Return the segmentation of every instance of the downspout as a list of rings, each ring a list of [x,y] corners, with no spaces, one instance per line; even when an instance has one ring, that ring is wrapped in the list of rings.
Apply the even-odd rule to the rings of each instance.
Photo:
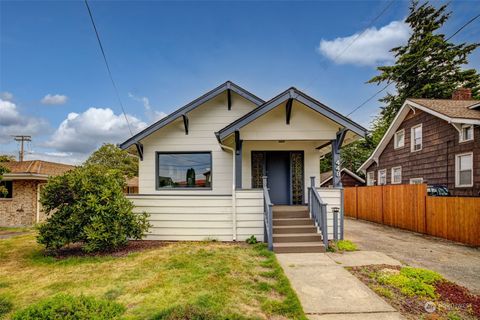
[[[232,152],[232,237],[233,241],[237,241],[237,234],[236,203],[236,181],[235,160],[235,150],[232,148],[227,146],[220,143],[221,147],[228,150]]]

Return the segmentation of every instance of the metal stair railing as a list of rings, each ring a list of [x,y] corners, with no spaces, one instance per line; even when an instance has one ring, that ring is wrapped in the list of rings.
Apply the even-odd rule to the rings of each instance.
[[[263,187],[264,209],[264,242],[268,243],[268,248],[271,252],[273,249],[273,204],[271,203],[268,189],[267,184],[267,177],[263,175]]]

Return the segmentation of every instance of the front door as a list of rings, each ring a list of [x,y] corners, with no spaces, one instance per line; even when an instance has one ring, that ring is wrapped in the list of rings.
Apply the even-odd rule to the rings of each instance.
[[[267,181],[271,202],[276,205],[286,205],[290,204],[290,157],[289,152],[275,151],[275,152],[266,152],[266,169]]]
[[[271,200],[274,205],[288,205],[292,204],[299,205],[304,204],[304,160],[302,151],[252,151],[252,188],[261,188],[263,185],[262,176],[267,176]]]

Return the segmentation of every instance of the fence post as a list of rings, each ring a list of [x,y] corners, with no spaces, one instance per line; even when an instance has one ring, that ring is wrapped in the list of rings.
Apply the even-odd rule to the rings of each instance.
[[[338,215],[339,209],[338,207],[334,207],[332,208],[333,216],[333,230],[334,228],[333,234],[334,240],[337,241],[338,239]]]

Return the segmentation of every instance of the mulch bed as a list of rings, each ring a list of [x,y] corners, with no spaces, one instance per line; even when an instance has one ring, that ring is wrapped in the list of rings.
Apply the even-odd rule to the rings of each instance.
[[[438,281],[434,286],[438,298],[434,299],[427,297],[408,296],[402,293],[399,289],[392,286],[383,285],[377,282],[377,280],[370,275],[381,270],[391,269],[394,272],[401,269],[401,266],[383,265],[371,265],[367,266],[346,268],[364,283],[380,295],[396,309],[407,319],[428,319],[432,320],[449,319],[458,319],[449,317],[453,312],[462,319],[480,319],[480,297],[473,294],[466,288],[446,280]],[[426,312],[425,305],[428,301],[434,302],[436,309],[434,312]],[[381,294],[378,288],[387,288],[392,294],[392,296],[386,296]]]
[[[105,256],[120,257],[128,255],[128,254],[167,246],[172,243],[167,241],[147,240],[130,240],[126,246],[108,252],[88,253],[82,251],[82,244],[80,243],[72,244],[56,251],[46,252],[46,255],[55,257],[57,259],[63,259],[75,257],[100,257]]]

